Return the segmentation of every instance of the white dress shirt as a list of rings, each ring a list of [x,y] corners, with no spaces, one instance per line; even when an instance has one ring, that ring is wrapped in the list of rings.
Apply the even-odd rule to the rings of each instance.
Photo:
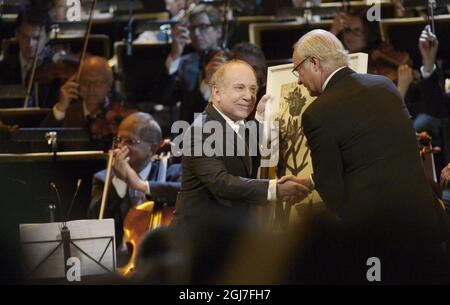
[[[218,109],[213,103],[212,105],[225,120],[228,125],[240,136],[238,132],[240,127],[245,127],[245,122],[244,120],[234,121],[232,120]],[[269,201],[273,201],[277,199],[277,180],[275,179],[270,179],[269,182],[268,192],[267,199]]]
[[[115,188],[117,193],[120,198],[124,198],[126,194],[127,190],[131,193],[131,192],[136,191],[128,188],[126,183],[122,180],[116,176],[115,175],[112,179],[112,184]],[[147,181],[151,169],[152,163],[152,161],[150,161],[139,174],[139,176],[142,180],[146,182],[147,186],[147,190],[145,193],[146,195],[150,195],[150,189],[149,185],[148,180]]]

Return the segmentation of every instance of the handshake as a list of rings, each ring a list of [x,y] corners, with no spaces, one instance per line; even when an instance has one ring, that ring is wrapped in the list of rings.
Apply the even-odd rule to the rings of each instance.
[[[304,199],[314,188],[314,186],[310,178],[302,179],[292,175],[284,176],[277,181],[277,199],[284,201],[291,204],[298,202]]]

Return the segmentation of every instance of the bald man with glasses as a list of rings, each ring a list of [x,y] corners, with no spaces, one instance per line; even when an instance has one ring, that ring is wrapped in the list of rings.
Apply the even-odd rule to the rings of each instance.
[[[114,150],[115,160],[114,158],[112,185],[109,190],[105,211],[104,218],[115,218],[117,246],[121,244],[123,233],[123,221],[130,208],[149,200],[153,200],[159,203],[175,203],[177,193],[180,187],[181,165],[173,164],[167,168],[165,181],[157,181],[163,166],[159,161],[152,158],[159,149],[161,138],[161,128],[152,116],[146,113],[139,112],[130,115],[123,120],[119,127],[117,141],[118,147]],[[93,181],[91,200],[88,212],[89,218],[98,218],[104,185],[106,178],[106,169],[94,174]]]

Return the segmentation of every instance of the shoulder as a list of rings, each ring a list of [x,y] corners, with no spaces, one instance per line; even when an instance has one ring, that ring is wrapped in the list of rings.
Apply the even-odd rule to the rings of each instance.
[[[351,75],[351,79],[358,83],[359,84],[368,88],[369,89],[376,89],[385,88],[391,90],[395,90],[395,85],[392,80],[382,75],[368,74],[355,73]]]
[[[198,68],[200,58],[198,54],[194,52],[191,52],[180,57],[180,69],[187,69],[187,67],[191,67],[188,69],[192,69],[194,67]]]
[[[99,181],[104,183],[106,179],[106,169],[100,171],[95,173],[93,177],[93,180],[99,182]]]

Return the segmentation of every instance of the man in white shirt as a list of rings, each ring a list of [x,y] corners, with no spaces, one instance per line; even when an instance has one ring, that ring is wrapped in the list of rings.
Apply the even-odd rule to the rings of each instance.
[[[276,180],[260,179],[252,179],[251,143],[257,143],[239,131],[245,126],[245,120],[252,111],[256,102],[257,83],[255,71],[248,63],[238,60],[232,60],[222,65],[214,74],[211,80],[211,101],[206,108],[204,113],[196,118],[183,139],[182,169],[183,173],[181,190],[177,198],[173,227],[177,240],[190,240],[202,228],[211,224],[220,227],[235,223],[253,225],[254,215],[251,211],[259,204],[266,204],[270,201],[280,199],[293,202],[303,199],[311,192],[305,180],[288,181],[283,184]],[[215,139],[213,150],[207,152],[210,142],[211,138]],[[214,124],[214,132],[205,126]]]

